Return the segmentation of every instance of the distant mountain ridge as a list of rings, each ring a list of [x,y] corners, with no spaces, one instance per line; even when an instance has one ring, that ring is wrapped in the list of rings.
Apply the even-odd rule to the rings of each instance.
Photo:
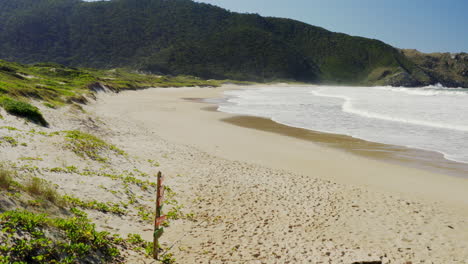
[[[120,0],[89,2],[77,0],[0,0],[0,58],[25,63],[51,61],[67,65],[104,68],[125,67],[157,73],[170,74],[188,74],[208,78],[260,81],[289,80],[334,84],[422,86],[439,82],[443,84],[460,84],[452,79],[452,75],[438,74],[421,66],[418,60],[402,51],[380,41],[333,32],[290,19],[263,17],[258,15],[233,13],[221,8],[188,0]],[[466,75],[461,83],[466,84]]]

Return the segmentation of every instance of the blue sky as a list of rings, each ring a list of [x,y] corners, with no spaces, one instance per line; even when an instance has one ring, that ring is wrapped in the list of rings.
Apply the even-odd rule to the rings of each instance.
[[[414,48],[424,52],[468,52],[468,0],[199,0],[198,2],[210,3],[233,11],[255,13],[266,16],[285,17],[294,19],[325,28],[332,31],[345,33],[353,35],[378,39],[399,48]]]

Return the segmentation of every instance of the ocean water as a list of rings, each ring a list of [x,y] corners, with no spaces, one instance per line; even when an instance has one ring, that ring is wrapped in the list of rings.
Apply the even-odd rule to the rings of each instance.
[[[241,90],[231,90],[225,92],[226,100],[219,104],[218,110],[223,112],[269,118],[276,122],[290,126],[303,128],[316,131],[347,135],[369,141],[439,152],[443,154],[446,159],[459,162],[468,163],[468,89],[458,89],[446,88],[439,85],[420,88],[388,87],[345,87],[341,86],[279,87],[272,86]]]

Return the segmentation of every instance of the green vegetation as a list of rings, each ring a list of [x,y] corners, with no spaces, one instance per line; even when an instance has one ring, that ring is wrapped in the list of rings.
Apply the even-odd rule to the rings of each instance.
[[[11,185],[12,185],[13,181],[12,175],[11,171],[7,170],[0,166],[0,188],[5,190],[9,190]]]
[[[125,152],[119,149],[113,145],[107,143],[101,139],[93,135],[82,132],[80,131],[74,130],[72,131],[66,131],[66,138],[70,143],[66,145],[69,148],[79,156],[85,158],[83,157],[87,157],[91,159],[97,161],[104,162],[107,160],[101,156],[101,152],[106,151],[111,151],[119,155],[125,155]]]
[[[36,177],[27,178],[26,182],[23,184],[18,183],[13,179],[16,177],[16,173],[11,170],[5,168],[0,165],[0,188],[8,191],[12,191],[18,193],[21,191],[27,192],[27,193],[35,198],[33,205],[43,205],[43,201],[48,201],[58,206],[62,207],[66,205],[66,201],[64,199],[50,183],[43,179]]]
[[[123,259],[118,249],[131,250],[137,250],[151,258],[153,244],[143,240],[139,235],[129,235],[129,238],[124,240],[116,235],[112,235],[107,232],[98,232],[83,210],[96,210],[101,212],[122,215],[127,213],[127,204],[123,202],[118,203],[102,202],[95,200],[84,200],[68,195],[63,196],[58,193],[56,185],[41,178],[17,174],[15,170],[21,171],[22,166],[15,163],[9,165],[13,169],[7,169],[4,164],[0,164],[0,192],[15,200],[16,204],[27,209],[0,208],[0,263],[122,263]],[[154,187],[154,183],[140,180],[135,177],[148,177],[148,174],[135,168],[131,168],[120,175],[110,175],[105,177],[114,177],[122,182],[125,189],[130,192],[129,184],[134,184],[142,188]],[[74,166],[68,166],[52,168],[39,168],[28,163],[25,168],[39,176],[42,172],[72,173],[83,174],[88,171],[92,176],[102,175],[100,171],[92,171],[87,168],[81,170]],[[154,213],[150,207],[141,207],[135,206],[141,218],[147,221],[153,221]],[[172,254],[168,253],[160,256],[161,263],[176,263]],[[36,161],[41,159],[34,157],[21,157],[22,161]],[[102,170],[110,170],[112,173],[116,173],[109,165],[103,164]],[[169,197],[173,200],[175,194],[169,190]],[[131,199],[137,199],[136,195],[132,194]],[[49,132],[43,136],[50,136]]]
[[[74,166],[68,166],[64,168],[58,167],[51,168],[50,171],[56,173],[79,173],[78,170],[78,168]]]
[[[10,114],[25,118],[35,123],[39,124],[43,126],[47,126],[48,124],[37,107],[33,106],[28,103],[20,101],[4,96],[0,97],[0,106],[2,107]]]
[[[205,78],[259,81],[294,80],[325,83],[419,85],[430,83],[437,80],[406,57],[402,52],[381,41],[337,33],[289,19],[262,17],[256,14],[239,14],[210,5],[187,0],[121,0],[88,2],[73,0],[5,0],[0,2],[0,18],[4,26],[0,28],[0,58],[27,63],[43,61],[53,61],[66,65],[93,67],[105,69],[124,67],[153,73],[178,75],[187,74]],[[60,90],[56,78],[50,80],[39,77],[37,73],[18,73],[13,66],[2,70],[11,79],[27,79],[31,82],[40,82],[41,95],[45,96],[74,92],[69,90]],[[98,82],[115,87],[141,87],[146,85],[134,85],[135,80],[126,76],[117,77],[123,81],[114,80],[103,71],[103,75]],[[71,69],[64,70],[62,66],[54,64],[41,64],[34,67],[45,67],[45,73],[56,72],[59,77],[63,75],[69,79],[80,71]],[[77,79],[82,90],[85,83],[92,84],[91,79],[96,77],[88,72]],[[49,94],[42,89],[47,86]]]
[[[32,99],[41,100],[44,106],[54,109],[70,103],[76,110],[84,113],[83,109],[79,104],[87,103],[88,98],[94,98],[94,93],[101,90],[109,90],[115,92],[129,89],[133,90],[151,87],[192,87],[197,86],[216,87],[227,81],[203,80],[199,78],[187,76],[162,76],[132,72],[127,69],[100,70],[94,69],[73,68],[53,63],[38,63],[30,65],[9,62],[0,60],[0,107],[10,114],[18,116],[43,126],[49,125],[38,108],[27,102]],[[0,1],[0,21],[2,10]]]
[[[109,233],[96,231],[95,226],[86,217],[84,213],[80,212],[73,217],[67,218],[51,218],[44,214],[39,214],[31,212],[18,210],[12,210],[0,214],[0,235],[3,239],[0,242],[0,263],[70,263],[109,262],[117,259],[120,255],[118,248],[118,239],[109,235]]]
[[[39,157],[21,157],[19,158],[18,159],[18,160],[29,161],[42,161],[43,159]]]
[[[75,208],[69,210],[76,216],[67,218],[53,218],[45,214],[19,210],[6,211],[0,214],[0,263],[68,263],[111,262],[118,259],[120,254],[117,246],[121,244],[122,240],[105,232],[99,232],[95,230],[95,226],[88,219],[85,213]],[[14,172],[3,167],[3,164],[0,168],[0,188],[11,193],[18,193],[23,190],[36,199],[28,200],[27,204],[37,208],[43,205],[43,200],[49,201],[64,209],[65,205],[79,206],[85,208],[116,213],[122,213],[121,209],[114,206],[96,202],[85,203],[75,198],[61,197],[50,183],[37,177],[30,178],[22,185],[13,180],[16,176]]]
[[[151,159],[146,160],[149,162],[152,167],[159,167],[160,165],[160,163]]]
[[[121,174],[117,174],[105,172],[99,172],[87,170],[80,170],[74,166],[68,166],[63,168],[61,167],[56,167],[43,170],[58,173],[74,173],[79,174],[83,176],[94,176],[105,177],[109,178],[113,180],[117,180],[121,181],[124,185],[132,184],[137,186],[141,188],[142,190],[146,190],[151,187],[156,187],[156,183],[148,180],[143,180],[136,178],[134,173],[129,171],[125,171]],[[29,166],[25,165],[20,168],[26,171],[33,171],[36,169]],[[147,173],[142,172],[138,171],[138,175],[142,177],[147,177]]]
[[[58,193],[54,185],[43,179],[36,177],[31,177],[27,178],[23,185],[14,180],[15,173],[12,171],[0,166],[0,188],[5,190],[17,192],[24,191],[36,199],[30,202],[30,205],[38,206],[45,205],[43,201],[47,201],[61,208],[68,207],[79,207],[85,209],[95,210],[106,213],[112,213],[122,215],[126,213],[126,210],[122,208],[120,204],[109,202],[106,203],[95,200],[84,201],[78,198],[68,195],[63,196]]]
[[[164,186],[165,192],[165,199],[164,204],[170,206],[170,209],[167,211],[166,216],[167,214],[167,219],[172,220],[176,220],[182,218],[189,219],[193,219],[194,215],[190,213],[191,214],[184,214],[181,210],[184,206],[180,204],[179,203],[175,198],[177,194],[168,186]]]
[[[74,197],[66,195],[62,197],[66,203],[72,206],[76,206],[80,207],[84,209],[91,209],[100,211],[106,213],[111,213],[123,215],[127,212],[122,208],[121,208],[119,204],[115,204],[110,202],[105,203],[94,200],[87,201],[85,202],[75,197]]]
[[[151,257],[153,252],[153,244],[154,243],[143,240],[139,234],[128,234],[127,240],[125,240],[137,250],[142,251],[144,251],[148,257]],[[171,264],[176,263],[176,261],[172,253],[167,253],[161,256],[160,257],[160,262],[164,264]]]
[[[2,142],[6,142],[8,143],[12,146],[14,147],[18,146],[18,142],[13,137],[7,136],[2,136],[4,137],[0,137],[0,145]]]
[[[131,233],[127,235],[127,240],[130,244],[135,245],[141,245],[145,243],[145,242],[139,234],[131,234]]]
[[[73,68],[62,65],[49,63],[40,63],[28,65],[4,61],[0,60],[0,100],[5,102],[5,110],[17,115],[29,118],[33,121],[42,122],[41,116],[37,109],[23,101],[31,98],[44,101],[45,106],[51,108],[56,108],[68,103],[87,103],[86,97],[93,98],[92,93],[97,91],[106,89],[111,91],[118,92],[122,90],[130,90],[152,87],[181,87],[208,86],[212,87],[221,85],[224,82],[218,81],[208,81],[193,77],[187,76],[161,76],[134,72],[124,69],[101,70],[95,69]],[[13,98],[21,98],[22,101],[18,101]]]
[[[403,53],[428,74],[434,82],[440,83],[447,87],[468,87],[468,53],[463,53],[454,54],[446,53],[432,53],[428,54],[422,53],[416,50],[403,50]]]
[[[154,219],[154,214],[153,210],[146,208],[148,207],[142,206],[137,206],[136,208],[138,211],[138,215],[143,222],[152,222]]]
[[[64,206],[66,201],[57,191],[50,183],[43,179],[36,177],[32,177],[24,184],[23,189],[35,197],[46,200],[56,205],[60,206]]]
[[[3,126],[1,127],[0,128],[1,129],[6,129],[10,131],[18,131],[18,129],[14,127],[8,126]]]
[[[20,193],[25,192],[35,199],[24,201],[35,209],[26,211],[20,210],[8,210],[0,214],[0,263],[112,263],[121,261],[119,247],[127,247],[126,241],[115,235],[111,236],[108,232],[98,232],[93,224],[87,218],[87,214],[77,208],[96,210],[107,213],[124,214],[125,210],[121,208],[119,204],[105,203],[94,200],[86,202],[71,196],[60,196],[49,182],[35,177],[27,178],[22,185],[13,180],[19,176],[13,171],[6,168],[0,163],[0,189],[6,191],[6,194],[12,197],[21,197]],[[45,213],[38,213],[34,211],[47,212],[44,202],[46,200],[58,205],[62,213],[68,211],[72,213],[74,217],[53,217]],[[144,243],[143,251],[152,250],[152,243],[144,242],[136,236],[130,236],[128,244]]]

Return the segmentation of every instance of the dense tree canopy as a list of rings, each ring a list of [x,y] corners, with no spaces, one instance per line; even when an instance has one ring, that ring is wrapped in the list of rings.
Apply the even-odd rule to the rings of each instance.
[[[331,32],[324,29],[289,19],[262,17],[258,15],[234,13],[208,4],[196,3],[190,0],[120,0],[89,2],[77,0],[0,0],[0,58],[28,63],[43,61],[51,61],[68,65],[104,68],[127,67],[165,74],[189,74],[207,78],[225,78],[260,81],[281,80],[295,80],[332,83],[367,84],[405,82],[409,85],[418,85],[434,81],[400,51],[380,41]]]

